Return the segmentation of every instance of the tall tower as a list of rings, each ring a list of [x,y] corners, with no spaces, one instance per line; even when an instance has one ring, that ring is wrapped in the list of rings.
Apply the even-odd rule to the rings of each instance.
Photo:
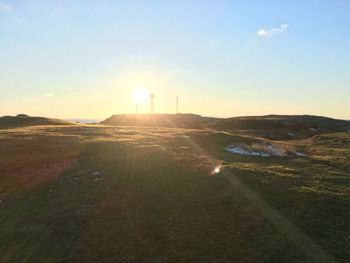
[[[176,115],[178,112],[178,102],[179,96],[176,96]]]
[[[150,96],[151,102],[150,100],[151,106],[151,114],[155,113],[154,112],[154,96],[155,98],[154,94],[150,94]]]

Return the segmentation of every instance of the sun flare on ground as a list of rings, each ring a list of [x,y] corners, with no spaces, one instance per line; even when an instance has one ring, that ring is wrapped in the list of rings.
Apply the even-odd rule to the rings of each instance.
[[[134,101],[139,104],[145,103],[149,98],[149,94],[147,90],[141,87],[140,87],[133,89],[132,96]]]

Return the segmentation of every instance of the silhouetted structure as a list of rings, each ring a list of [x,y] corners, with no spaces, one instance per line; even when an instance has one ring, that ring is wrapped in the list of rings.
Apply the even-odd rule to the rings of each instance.
[[[155,113],[154,112],[154,96],[155,98],[154,94],[152,94],[150,95],[151,103],[151,114]]]
[[[176,100],[176,115],[178,112],[178,99],[179,97],[177,95]]]

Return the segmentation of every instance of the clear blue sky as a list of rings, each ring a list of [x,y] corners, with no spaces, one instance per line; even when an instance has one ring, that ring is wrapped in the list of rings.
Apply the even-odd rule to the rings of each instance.
[[[155,112],[175,112],[175,96],[180,96],[180,111],[212,116],[227,116],[277,114],[311,114],[350,119],[350,0],[300,1],[242,1],[181,1],[105,1],[101,0],[89,1],[56,1],[0,0],[0,115],[11,115],[19,113],[65,118],[105,118],[114,113],[134,112],[135,106],[131,96],[132,90],[137,87],[143,87],[156,96]],[[148,112],[149,104],[140,105],[141,112]]]

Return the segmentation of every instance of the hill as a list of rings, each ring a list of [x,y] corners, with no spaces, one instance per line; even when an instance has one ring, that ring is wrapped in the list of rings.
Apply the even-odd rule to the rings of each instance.
[[[209,126],[219,130],[226,130],[235,131],[239,130],[264,137],[281,139],[308,137],[319,133],[345,131],[350,130],[350,123],[349,121],[334,119],[326,117],[307,115],[269,115],[265,116],[257,116],[237,117],[219,120]]]
[[[116,114],[101,122],[100,124],[118,126],[137,126],[160,127],[174,127],[183,128],[206,129],[211,129],[228,131],[236,133],[278,140],[283,139],[298,139],[307,138],[317,134],[332,132],[342,132],[350,130],[350,121],[341,120],[318,116],[306,115],[279,115],[253,116],[226,118],[219,118],[205,117],[194,114]]]
[[[17,116],[6,116],[0,117],[0,129],[8,129],[22,127],[30,126],[45,125],[76,125],[76,123],[68,121],[57,119],[41,117],[34,117],[23,115],[19,115]]]
[[[199,115],[193,114],[116,114],[105,120],[101,122],[101,124],[119,126],[138,126],[161,127],[169,127],[188,128],[192,128],[201,129],[206,128],[208,123],[212,123],[220,119],[219,118],[203,117]]]

